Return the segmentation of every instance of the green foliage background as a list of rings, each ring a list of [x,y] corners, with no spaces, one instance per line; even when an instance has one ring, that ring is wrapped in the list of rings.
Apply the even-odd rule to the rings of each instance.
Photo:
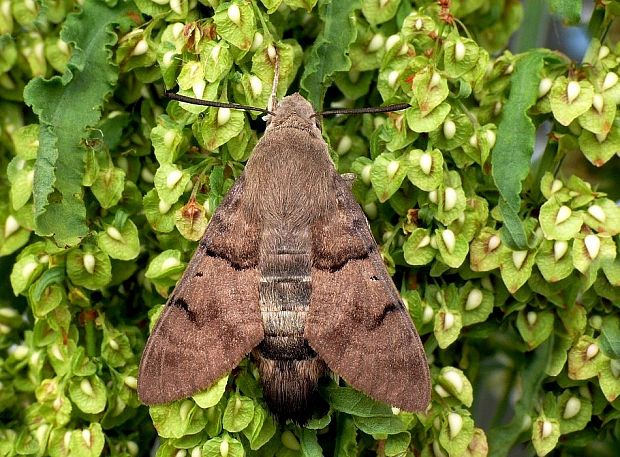
[[[504,50],[524,11],[516,0],[433,1],[429,0],[262,0],[253,4],[246,0],[24,1],[0,1],[0,416],[0,456],[147,456],[159,434],[158,456],[469,456],[505,456],[518,447],[526,455],[616,455],[620,442],[620,326],[620,262],[617,258],[620,209],[616,206],[620,125],[615,112],[620,96],[617,70],[620,54],[613,28],[620,1],[598,1],[588,27],[593,39],[582,63],[548,49],[535,49],[515,56]],[[332,380],[321,390],[331,410],[304,427],[276,424],[265,409],[255,368],[247,361],[210,389],[190,399],[148,409],[140,404],[135,393],[137,366],[149,327],[184,269],[216,206],[241,172],[263,126],[255,114],[184,105],[161,97],[165,89],[200,98],[266,106],[273,77],[274,49],[281,55],[280,97],[298,89],[316,106],[373,106],[408,101],[413,107],[401,113],[325,118],[324,131],[339,171],[358,174],[354,189],[425,344],[433,376],[433,402],[425,414],[400,413]],[[568,22],[579,21],[581,0],[550,0],[547,5]],[[550,125],[544,152],[532,162],[537,127]]]

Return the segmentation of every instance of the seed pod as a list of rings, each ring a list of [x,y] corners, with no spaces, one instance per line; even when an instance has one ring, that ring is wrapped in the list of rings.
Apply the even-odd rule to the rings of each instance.
[[[501,240],[499,236],[495,235],[492,235],[489,239],[487,243],[487,252],[491,252],[495,250],[501,244]]]
[[[160,200],[158,205],[158,209],[160,213],[161,214],[165,214],[170,210],[171,206],[171,205],[162,200]]]
[[[458,198],[457,193],[455,189],[451,187],[446,187],[444,190],[444,209],[445,211],[449,211],[456,207],[457,200]]]
[[[424,307],[422,319],[423,323],[428,323],[433,319],[434,315],[434,311],[432,307],[428,305]]]
[[[388,75],[388,84],[390,87],[394,87],[396,84],[400,75],[400,72],[396,70],[392,70]]]
[[[568,206],[564,205],[562,205],[559,209],[555,219],[555,224],[558,225],[570,218],[572,211]]]
[[[568,420],[578,415],[581,409],[581,403],[580,399],[572,395],[568,400],[565,406],[563,414],[563,418]]]
[[[541,433],[541,437],[544,439],[548,437],[552,434],[553,430],[553,425],[550,421],[546,420],[544,420],[542,424]]]
[[[201,99],[203,98],[204,92],[206,88],[206,83],[204,80],[200,80],[195,82],[192,84],[192,90],[196,98]]]
[[[170,0],[170,6],[171,8],[175,13],[180,15],[183,14],[182,1],[180,0]]]
[[[443,133],[445,138],[449,140],[453,138],[455,138],[454,137],[456,133],[456,125],[453,120],[447,119],[443,124]]]
[[[93,274],[95,270],[96,260],[92,253],[85,253],[82,260],[83,262],[84,267],[89,274]]]
[[[438,195],[436,190],[433,190],[428,193],[428,197],[429,199],[432,203],[436,204],[438,200]]]
[[[433,160],[432,157],[430,153],[425,153],[420,156],[419,163],[419,165],[424,174],[429,175],[432,169]]]
[[[386,39],[385,45],[386,51],[388,51],[396,45],[400,40],[400,36],[398,34],[394,34],[390,36]]]
[[[252,93],[254,97],[258,97],[262,94],[263,88],[263,84],[261,80],[258,76],[252,74],[249,78],[250,85]]]
[[[538,91],[538,98],[541,98],[545,96],[550,90],[554,81],[549,78],[542,78],[539,84]]]
[[[450,254],[454,251],[456,240],[455,241],[455,236],[453,231],[449,229],[447,229],[442,232],[442,238],[447,249]]]
[[[593,343],[592,343],[587,347],[586,352],[586,360],[590,360],[594,358],[598,353],[599,352],[599,348],[597,344]]]
[[[563,188],[563,184],[561,180],[556,179],[552,182],[551,189],[551,194],[554,194]]]
[[[362,168],[360,176],[365,185],[369,185],[370,183],[370,179],[372,166],[370,165],[366,165]]]
[[[106,230],[107,235],[114,240],[122,242],[124,239],[122,235],[117,228],[113,226],[109,226]]]
[[[604,106],[604,99],[602,95],[600,94],[594,94],[592,102],[592,105],[599,114],[601,114],[603,110]]]
[[[454,391],[458,393],[462,392],[463,386],[464,386],[462,377],[456,371],[452,370],[446,370],[442,375],[443,379],[452,387]]]
[[[477,308],[481,305],[483,299],[483,295],[481,290],[477,288],[473,288],[468,294],[465,306],[465,310],[471,311]]]
[[[605,58],[610,54],[610,49],[606,46],[604,45],[600,47],[598,54],[598,58],[599,60],[603,60]]]
[[[433,72],[429,84],[429,89],[431,89],[437,87],[441,81],[441,76],[439,73],[435,72]]]
[[[527,320],[529,326],[532,327],[536,324],[538,318],[537,313],[533,311],[529,311],[526,316],[526,320]]]
[[[399,169],[400,165],[399,161],[395,160],[391,160],[388,164],[386,168],[386,174],[387,172],[388,179],[393,179]]]
[[[609,71],[605,76],[602,87],[603,91],[610,89],[618,83],[618,75],[614,72]]]
[[[276,48],[272,45],[274,44],[270,44],[267,49],[267,53],[269,58],[271,62],[274,62],[277,55],[277,53]]]
[[[182,177],[182,173],[180,170],[176,169],[169,172],[166,179],[166,185],[168,189],[173,189],[176,185],[181,179]],[[219,118],[219,114],[218,112],[218,116]]]
[[[597,220],[602,223],[605,223],[606,217],[606,215],[602,207],[596,204],[592,204],[587,210],[589,214]]]
[[[568,104],[570,104],[579,96],[581,89],[579,82],[575,81],[570,81],[567,86],[566,93]]]
[[[21,227],[19,223],[13,215],[9,215],[6,220],[5,222],[4,231],[4,235],[5,239],[10,237],[13,234],[18,231]]]
[[[80,383],[80,388],[82,392],[86,395],[90,397],[94,397],[94,391],[92,386],[88,378],[83,378]]]
[[[461,40],[457,40],[454,47],[454,57],[456,62],[459,62],[463,60],[465,56],[466,52],[466,48],[462,41]]]
[[[491,130],[486,130],[485,132],[485,136],[490,149],[492,149],[496,143],[496,135],[495,131]]]
[[[232,22],[239,26],[241,21],[241,14],[240,9],[238,5],[233,3],[228,8],[227,13],[228,17],[231,21]]]
[[[218,107],[217,120],[217,124],[218,126],[222,126],[226,124],[230,119],[231,115],[231,109],[226,107],[220,107],[219,109]]]
[[[143,55],[147,53],[149,48],[148,44],[145,39],[140,39],[137,43],[131,53],[131,56],[139,56]]]
[[[528,252],[527,250],[523,250],[521,251],[513,251],[512,253],[512,257],[513,263],[516,269],[520,270],[527,256]]]
[[[600,239],[597,235],[593,234],[588,234],[584,239],[584,243],[589,256],[593,260],[598,256],[600,249],[601,244]]]
[[[448,311],[447,311],[444,316],[443,326],[443,330],[447,331],[448,330],[453,327],[453,326],[455,322],[455,318],[454,314]]]
[[[264,41],[264,37],[261,33],[257,31],[254,35],[252,44],[250,50],[250,51],[254,52],[255,51],[262,45]]]
[[[553,250],[554,252],[554,259],[556,262],[563,258],[566,253],[568,249],[568,242],[559,240],[554,242]]]
[[[89,429],[83,429],[82,432],[82,438],[87,447],[90,448],[92,445],[92,438],[91,433]]]

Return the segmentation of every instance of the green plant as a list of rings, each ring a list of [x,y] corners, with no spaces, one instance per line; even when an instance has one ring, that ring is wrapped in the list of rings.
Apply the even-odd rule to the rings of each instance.
[[[528,455],[615,455],[620,437],[620,330],[618,321],[620,261],[616,259],[620,218],[613,178],[620,144],[618,62],[620,51],[612,29],[620,1],[598,1],[588,27],[593,37],[583,62],[577,63],[556,52],[540,48],[516,55],[503,51],[523,12],[519,1],[293,0],[232,1],[190,0],[83,1],[82,6],[66,0],[0,1],[0,169],[0,276],[0,455],[56,456],[147,455],[157,431],[162,438],[158,456],[295,456],[342,455],[503,456],[522,443]],[[394,411],[332,380],[322,392],[332,410],[303,427],[276,424],[265,408],[254,368],[248,360],[203,395],[147,410],[135,394],[137,364],[151,323],[186,265],[217,204],[241,172],[262,127],[255,114],[185,105],[162,98],[164,88],[200,98],[266,106],[272,80],[275,46],[281,57],[280,97],[298,88],[318,109],[325,100],[334,105],[377,106],[383,103],[409,102],[413,106],[404,112],[324,119],[324,131],[339,171],[357,173],[354,189],[423,339],[432,368],[434,397],[427,415]],[[578,21],[581,1],[549,1],[567,20]],[[532,163],[536,129],[544,123],[552,125],[543,154]],[[492,420],[481,419],[489,401],[494,403]],[[581,178],[584,161],[600,167]]]

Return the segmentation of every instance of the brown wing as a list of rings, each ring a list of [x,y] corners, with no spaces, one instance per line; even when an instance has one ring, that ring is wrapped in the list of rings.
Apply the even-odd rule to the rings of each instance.
[[[245,216],[243,208],[243,176],[232,188],[215,213],[187,269],[166,303],[166,307],[154,328],[143,353],[138,378],[138,395],[145,404],[164,403],[186,397],[206,388],[237,365],[263,338],[263,326],[260,313],[258,288],[259,278],[257,268],[259,227]]]
[[[335,184],[338,208],[313,226],[313,250],[312,289],[309,312],[306,322],[305,335],[310,345],[335,373],[339,375],[350,385],[376,399],[409,411],[421,411],[426,409],[430,400],[430,375],[424,349],[407,311],[385,267],[364,215],[348,188],[345,180],[336,175]]]

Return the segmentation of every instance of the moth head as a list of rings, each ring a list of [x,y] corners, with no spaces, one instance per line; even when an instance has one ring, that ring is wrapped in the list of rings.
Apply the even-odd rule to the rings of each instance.
[[[320,134],[319,118],[315,115],[315,111],[311,104],[297,92],[292,95],[285,97],[277,103],[275,110],[274,115],[269,117],[268,128],[272,128],[278,126],[292,126]]]

